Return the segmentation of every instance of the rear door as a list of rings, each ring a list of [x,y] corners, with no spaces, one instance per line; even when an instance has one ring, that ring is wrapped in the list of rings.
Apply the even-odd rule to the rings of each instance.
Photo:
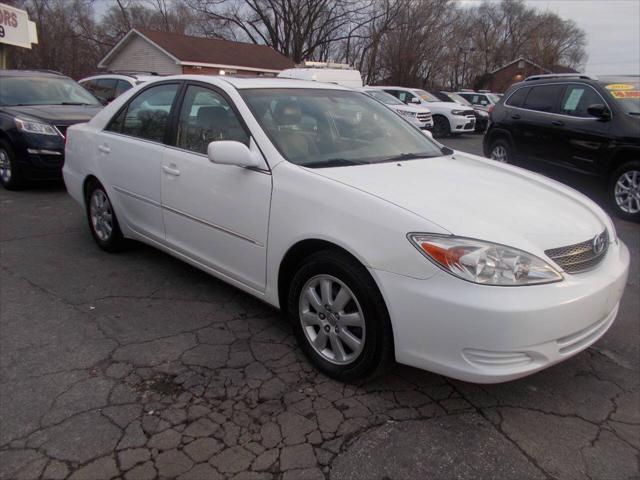
[[[529,91],[518,114],[521,118],[517,120],[520,130],[518,150],[518,154],[526,158],[539,161],[556,161],[558,156],[557,151],[562,140],[561,132],[562,122],[557,115],[558,105],[565,88],[563,84],[533,85]]]
[[[115,202],[121,221],[126,221],[129,228],[138,233],[154,240],[163,242],[165,236],[161,208],[161,191],[160,186],[162,157],[166,148],[164,143],[168,133],[170,115],[180,86],[179,81],[153,85],[139,93],[122,108],[98,136],[97,150],[100,157],[101,180],[109,190],[109,194]]]

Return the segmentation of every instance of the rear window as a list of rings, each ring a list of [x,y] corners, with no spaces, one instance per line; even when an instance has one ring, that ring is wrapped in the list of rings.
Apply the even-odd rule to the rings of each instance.
[[[532,87],[524,103],[524,108],[531,110],[543,112],[554,112],[559,96],[564,89],[564,85],[542,85],[538,86]]]
[[[512,93],[509,97],[505,103],[510,106],[517,107],[521,107],[524,100],[528,92],[528,87],[518,88],[514,93]]]

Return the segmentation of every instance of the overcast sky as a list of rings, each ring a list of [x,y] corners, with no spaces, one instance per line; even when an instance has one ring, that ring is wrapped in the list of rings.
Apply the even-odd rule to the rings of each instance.
[[[631,74],[640,75],[640,0],[526,0],[527,5],[543,10],[549,10],[557,14],[564,19],[572,19],[587,33],[587,45],[586,50],[588,57],[585,72],[597,75],[616,74]],[[461,3],[473,5],[479,4],[481,0],[460,0]]]
[[[550,10],[565,19],[572,19],[587,33],[587,53],[588,57],[585,72],[597,75],[614,74],[629,74],[640,75],[640,0],[526,0],[527,5],[543,10]],[[111,3],[116,3],[111,0],[99,0],[95,5],[97,14],[101,15]],[[481,0],[457,0],[462,4],[475,5],[479,4]]]

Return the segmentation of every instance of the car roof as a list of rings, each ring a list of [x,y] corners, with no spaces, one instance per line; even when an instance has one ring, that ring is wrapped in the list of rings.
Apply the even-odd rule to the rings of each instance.
[[[85,81],[97,79],[113,78],[118,79],[126,80],[135,83],[136,81],[147,82],[153,80],[165,78],[165,77],[155,75],[141,74],[107,73],[103,73],[89,76],[81,79],[80,81]]]
[[[0,76],[9,77],[45,77],[56,78],[70,78],[60,73],[52,70],[0,70]]]
[[[267,78],[263,77],[238,77],[227,75],[173,75],[175,76],[157,77],[153,77],[154,83],[158,81],[175,80],[191,80],[210,83],[214,84],[220,81],[227,83],[233,86],[237,89],[267,89],[286,88],[327,89],[349,91],[354,91],[351,88],[335,84],[308,80],[287,79],[271,77]]]

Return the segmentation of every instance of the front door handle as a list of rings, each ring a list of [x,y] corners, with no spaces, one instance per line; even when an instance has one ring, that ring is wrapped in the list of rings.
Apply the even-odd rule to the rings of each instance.
[[[517,120],[521,119],[521,116],[518,114],[513,114],[515,115],[511,115],[511,118],[515,120]]]
[[[163,171],[167,174],[173,176],[179,176],[181,171],[176,168],[173,168],[176,166],[168,166],[164,165],[166,166],[162,166]]]
[[[552,125],[557,126],[564,126],[564,122],[559,120],[554,120],[553,122],[552,120]]]
[[[99,151],[106,154],[110,153],[111,150],[110,149],[107,145],[100,145],[98,148]]]

